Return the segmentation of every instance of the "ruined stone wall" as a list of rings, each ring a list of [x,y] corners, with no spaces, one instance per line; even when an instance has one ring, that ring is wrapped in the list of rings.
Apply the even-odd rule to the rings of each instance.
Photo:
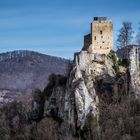
[[[89,35],[85,35],[84,38],[84,46],[83,50],[87,50],[92,43],[92,38],[91,34],[87,34]]]

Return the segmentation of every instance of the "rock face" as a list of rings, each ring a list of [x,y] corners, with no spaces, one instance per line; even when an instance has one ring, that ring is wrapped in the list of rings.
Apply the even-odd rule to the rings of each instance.
[[[62,137],[69,137],[73,136],[84,140],[91,140],[93,139],[97,140],[101,139],[101,131],[99,123],[100,117],[99,100],[105,98],[107,102],[111,102],[113,100],[113,96],[115,96],[117,101],[118,93],[119,89],[121,94],[127,93],[127,82],[125,76],[119,76],[116,80],[116,74],[113,68],[113,63],[112,59],[108,56],[96,54],[91,54],[86,51],[82,51],[82,52],[75,54],[74,64],[73,65],[69,76],[67,82],[61,77],[55,77],[44,91],[46,96],[47,96],[44,105],[44,116],[52,117],[57,120],[61,122],[65,129],[59,130],[62,134]],[[122,87],[117,87],[118,83],[122,85]],[[112,91],[116,93],[116,95],[113,95]]]
[[[139,69],[140,71],[140,58],[139,51],[140,49],[138,45],[130,45],[128,46],[117,50],[117,52],[116,52],[119,58],[122,59],[128,59],[129,61],[129,71],[130,77],[129,77],[131,82],[130,86],[132,91],[135,93],[136,98],[139,98],[140,94],[140,87],[139,89],[140,81],[139,83],[140,74]]]
[[[140,87],[139,89],[140,85],[140,72],[139,61],[137,56],[138,54],[136,52],[136,48],[137,50],[136,46],[134,49],[133,47],[129,53],[129,57],[130,61],[129,69],[131,81],[131,87],[132,89],[135,93],[136,98],[139,98],[140,100]]]
[[[136,140],[140,138],[139,132],[140,128],[139,125],[134,125],[139,122],[140,119],[138,110],[138,106],[137,102],[134,97],[135,93],[130,91],[131,81],[129,80],[129,76],[123,66],[118,70],[115,67],[114,62],[114,58],[110,53],[108,56],[100,54],[92,54],[85,51],[81,51],[80,53],[76,53],[75,56],[74,61],[68,76],[52,74],[49,79],[49,82],[46,88],[42,91],[36,89],[32,102],[32,106],[29,110],[29,106],[24,108],[28,108],[27,115],[23,114],[23,115],[20,114],[23,109],[18,109],[21,110],[16,112],[16,117],[10,113],[15,109],[6,109],[8,110],[5,114],[9,116],[10,120],[6,121],[5,125],[10,123],[11,128],[3,129],[3,123],[0,122],[0,131],[5,134],[9,131],[13,138],[21,138],[24,133],[24,136],[27,140],[32,138],[36,140],[103,140],[127,140],[132,139]],[[7,137],[7,135],[0,135],[0,138]],[[18,132],[14,129],[19,128]],[[20,120],[23,127],[21,128]],[[20,117],[17,117],[18,113]],[[16,119],[18,123],[16,125]],[[19,108],[20,104],[18,107],[13,108]],[[25,126],[24,121],[26,124]]]
[[[61,133],[61,138],[65,139],[69,137],[73,140],[74,139],[89,140],[113,140],[133,138],[136,139],[140,136],[134,132],[138,128],[133,125],[135,119],[134,114],[128,114],[128,109],[131,113],[132,103],[134,98],[134,92],[131,92],[130,87],[131,83],[125,67],[120,66],[117,74],[114,69],[114,64],[112,58],[108,55],[91,54],[86,51],[81,51],[80,53],[76,53],[73,65],[68,78],[64,80],[61,76],[56,76],[54,79],[53,84],[48,85],[48,88],[44,91],[45,95],[48,95],[45,100],[44,111],[44,116],[52,117],[60,123],[61,128],[59,130],[60,135]],[[127,130],[130,126],[135,136],[137,137],[132,136]],[[129,127],[125,126],[130,123]],[[138,118],[140,116],[135,114]],[[126,122],[127,119],[130,122]],[[133,121],[131,120],[133,117]]]
[[[139,69],[139,63],[138,56],[136,55],[139,55],[135,52],[138,52],[135,50],[137,50],[136,46],[134,49],[134,47],[130,50],[129,55],[129,59],[130,63],[129,68],[130,74],[132,75],[138,71]]]
[[[114,69],[112,69],[113,63],[114,62],[110,61],[110,58],[103,54],[97,54],[89,53],[86,51],[81,51],[81,52],[75,55],[75,63],[78,67],[79,65],[80,70],[85,72],[86,75],[94,75],[95,77],[100,75],[100,76],[105,74],[109,74],[110,76],[114,76],[115,74]]]

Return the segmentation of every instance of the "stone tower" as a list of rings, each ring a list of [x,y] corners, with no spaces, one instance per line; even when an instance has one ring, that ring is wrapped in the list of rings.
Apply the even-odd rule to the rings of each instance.
[[[112,48],[113,44],[112,32],[113,28],[113,24],[112,24],[111,20],[109,20],[105,17],[94,17],[94,19],[92,23],[91,24],[91,34],[86,35],[84,38],[84,50],[90,49],[90,53],[92,51],[94,53],[104,54],[108,54]]]
[[[113,27],[112,22],[105,17],[94,17],[94,22],[93,20],[91,27],[92,25],[92,48],[94,53],[98,53],[105,54],[109,53],[112,48],[112,29]]]

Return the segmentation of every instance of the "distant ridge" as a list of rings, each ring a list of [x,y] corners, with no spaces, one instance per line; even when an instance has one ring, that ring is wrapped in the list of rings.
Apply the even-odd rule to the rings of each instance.
[[[17,50],[19,51],[15,51],[3,53],[0,54],[0,102],[2,102],[4,98],[9,99],[14,97],[12,96],[16,96],[20,94],[24,94],[30,92],[31,92],[37,88],[42,89],[47,85],[49,75],[54,74],[58,74],[67,75],[70,62],[69,60],[58,57],[47,55],[32,51],[25,51]]]
[[[67,59],[59,57],[53,56],[48,55],[40,53],[34,51],[24,50],[16,50],[14,51],[4,52],[0,53],[0,61],[3,61],[15,58],[22,58],[28,56],[33,56],[33,54],[38,55],[36,54],[41,55],[43,56],[43,55],[53,58],[55,58],[63,60],[67,60]]]

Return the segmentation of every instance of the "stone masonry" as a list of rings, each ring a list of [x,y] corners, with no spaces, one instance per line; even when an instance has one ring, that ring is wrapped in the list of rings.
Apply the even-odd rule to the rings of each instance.
[[[113,38],[112,35],[113,25],[111,21],[112,20],[109,20],[105,17],[94,17],[94,19],[92,23],[91,24],[91,33],[87,35],[84,36],[84,46],[83,50],[88,50],[89,52],[101,54],[108,54],[112,48],[113,40],[112,42]]]

